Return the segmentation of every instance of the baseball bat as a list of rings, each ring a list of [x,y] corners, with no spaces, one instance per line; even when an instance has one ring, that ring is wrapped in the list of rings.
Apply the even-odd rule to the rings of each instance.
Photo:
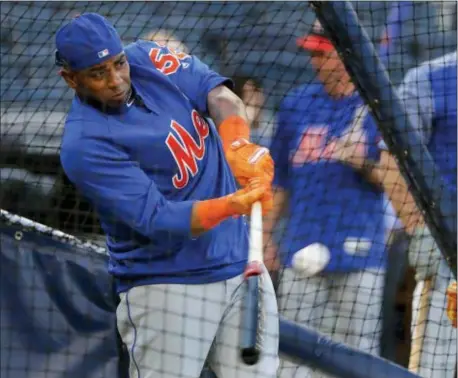
[[[414,325],[412,335],[411,349],[410,354],[409,361],[409,365],[408,370],[414,373],[418,373],[424,341],[430,304],[430,295],[432,288],[432,278],[429,278],[424,281],[423,287],[421,293],[419,304],[418,316]]]
[[[243,300],[241,321],[240,354],[243,362],[248,365],[253,365],[258,362],[260,355],[259,333],[261,326],[261,316],[260,303],[262,299],[260,293],[260,276],[263,271],[262,222],[262,209],[260,201],[253,204],[251,212],[249,238],[249,246],[248,261],[244,272],[245,286],[246,290]]]

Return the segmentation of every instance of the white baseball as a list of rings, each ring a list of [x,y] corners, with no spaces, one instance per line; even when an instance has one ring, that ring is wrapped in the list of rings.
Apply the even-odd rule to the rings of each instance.
[[[298,251],[293,255],[292,262],[292,267],[294,271],[302,276],[306,277],[310,277],[315,275],[322,271],[326,267],[330,260],[330,252],[328,248],[324,245],[319,243],[313,243]]]

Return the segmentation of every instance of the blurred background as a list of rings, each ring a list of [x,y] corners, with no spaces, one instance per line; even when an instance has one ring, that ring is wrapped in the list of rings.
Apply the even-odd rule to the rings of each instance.
[[[260,143],[268,143],[275,127],[275,112],[284,95],[295,86],[315,80],[315,73],[310,63],[308,52],[297,47],[296,40],[309,32],[316,16],[306,2],[167,2],[54,2],[1,2],[0,75],[1,79],[0,208],[32,219],[77,236],[86,236],[103,244],[103,237],[96,218],[89,204],[77,194],[64,175],[59,163],[59,147],[65,119],[73,94],[59,76],[54,61],[54,33],[61,25],[82,12],[97,12],[108,18],[115,26],[126,44],[140,37],[165,41],[175,48],[196,55],[213,69],[235,80],[239,96],[253,109],[251,116],[256,129],[253,133]],[[361,1],[352,3],[363,25],[376,46],[394,85],[398,85],[408,70],[422,62],[455,50],[457,45],[457,5],[456,1],[394,2]],[[395,305],[401,314],[408,314],[402,290],[411,290],[412,282],[407,279],[401,291],[400,299]],[[409,340],[407,328],[397,324],[398,340]],[[401,348],[397,360],[405,361]]]

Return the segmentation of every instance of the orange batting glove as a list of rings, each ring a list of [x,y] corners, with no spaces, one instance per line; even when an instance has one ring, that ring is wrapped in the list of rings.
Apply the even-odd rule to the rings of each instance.
[[[270,185],[273,179],[274,173],[274,163],[268,149],[249,142],[249,125],[241,116],[231,116],[221,123],[219,130],[226,158],[231,169],[236,179],[241,186],[245,187],[251,178],[258,178],[262,181]]]
[[[273,207],[273,194],[270,185],[264,183],[259,179],[255,178],[250,180],[245,188],[239,190],[232,195],[229,196],[229,206],[237,213],[233,216],[244,215],[249,215],[251,212],[251,208],[254,203],[261,200],[263,214],[267,214]]]
[[[229,217],[237,217],[243,215],[249,215],[253,204],[258,201],[262,201],[263,213],[265,214],[272,209],[273,204],[271,187],[258,179],[252,179],[245,188],[239,190],[232,194],[223,197],[197,202],[194,206],[193,213],[193,218],[195,222],[194,228],[199,229],[208,230],[214,227]]]
[[[457,285],[456,281],[452,283],[451,283],[447,289],[447,315],[450,320],[452,323],[453,327],[457,328]]]

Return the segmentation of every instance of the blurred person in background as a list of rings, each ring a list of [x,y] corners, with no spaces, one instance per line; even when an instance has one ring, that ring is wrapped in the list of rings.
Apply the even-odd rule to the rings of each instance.
[[[380,354],[381,311],[386,260],[386,242],[383,192],[371,185],[356,170],[338,161],[335,149],[337,139],[367,139],[359,145],[364,152],[377,159],[376,135],[377,130],[372,118],[367,116],[367,108],[359,95],[335,49],[317,21],[310,34],[298,40],[299,46],[309,51],[318,80],[314,83],[301,86],[287,94],[279,110],[277,130],[271,145],[271,153],[275,162],[275,183],[274,208],[265,221],[264,237],[265,261],[272,273],[282,265],[286,268],[280,277],[278,297],[280,313],[286,318],[311,327],[331,337],[334,341],[342,342],[366,352]],[[329,377],[327,375],[283,358],[279,377]],[[277,242],[271,238],[278,220],[286,210],[287,226],[283,237]]]
[[[446,55],[447,52],[456,50],[456,28],[453,24],[456,19],[456,3],[438,2],[434,4],[430,2],[420,2],[404,1],[391,3],[384,33],[379,46],[379,56],[389,72],[391,81],[398,85],[404,80],[409,69],[410,83],[400,86],[400,94],[408,100],[407,112],[412,113],[414,127],[419,127],[423,120],[418,120],[422,112],[421,107],[425,108],[426,125],[433,124],[437,121],[430,122],[430,112],[432,108],[429,97],[430,89],[425,68],[416,83],[413,77],[420,62],[429,61],[434,57]],[[442,289],[440,294],[435,292],[432,296],[434,311],[430,311],[430,320],[428,333],[439,336],[438,349],[433,345],[429,346],[421,358],[423,365],[432,367],[432,358],[440,363],[434,365],[438,372],[434,373],[422,369],[427,376],[436,376],[446,370],[453,375],[453,361],[446,367],[441,363],[446,359],[445,354],[456,353],[456,348],[449,349],[450,343],[455,343],[456,338],[452,337],[448,326],[443,327],[440,325],[447,322],[438,310],[445,299],[445,294]],[[393,233],[394,241],[390,246],[385,291],[385,302],[393,302],[393,291],[405,278],[410,282],[410,277],[405,277],[407,258],[404,247],[404,239],[409,242],[413,228],[406,229],[398,217],[396,227]],[[416,321],[423,283],[427,271],[420,265],[428,263],[427,257],[423,255],[423,261],[417,261],[416,253],[421,249],[417,241],[418,233],[410,249],[410,265],[416,269],[417,288],[414,293],[413,321]],[[389,349],[390,341],[385,346],[382,341],[382,356],[390,359],[393,355],[393,348]],[[456,133],[450,140],[456,149]],[[434,286],[443,288],[447,284],[435,282]],[[455,94],[456,103],[456,83],[455,88],[450,91],[448,96]],[[390,327],[388,319],[385,330],[389,332]],[[396,216],[395,212],[388,215],[394,220]],[[442,274],[447,269],[443,261]],[[436,85],[442,86],[441,81],[436,79]],[[448,107],[455,118],[457,113]],[[389,309],[384,308],[384,312],[389,316]],[[440,358],[434,357],[435,353],[444,356]],[[438,272],[432,272],[432,276],[436,277]],[[434,339],[429,343],[437,344]],[[432,261],[431,268],[436,265]],[[392,208],[391,203],[388,208]],[[384,341],[388,341],[386,336]]]
[[[428,61],[408,72],[403,83],[399,89],[399,94],[407,110],[412,126],[416,128],[437,166],[449,190],[456,194],[457,190],[457,55],[456,51],[431,61]],[[432,378],[449,378],[456,377],[455,372],[456,360],[448,357],[457,353],[457,333],[447,317],[447,288],[453,283],[453,275],[423,220],[414,219],[422,217],[420,212],[407,226],[411,229],[412,239],[409,250],[409,262],[416,272],[417,286],[414,293],[412,321],[414,325],[420,310],[420,299],[424,280],[432,280],[432,291],[430,297],[430,309],[428,313],[425,340],[423,345],[419,375]]]
[[[241,98],[245,105],[248,119],[251,123],[251,137],[254,143],[267,147],[271,146],[270,145],[274,128],[274,114],[266,105],[266,100],[262,84],[254,78],[241,75],[237,75],[233,78],[234,84],[234,91],[237,96]]]
[[[448,357],[456,354],[456,331],[447,317],[447,289],[452,283],[452,272],[442,257],[438,247],[426,224],[421,211],[417,207],[407,184],[401,175],[395,159],[389,154],[384,143],[380,141],[379,146],[382,151],[378,160],[374,160],[357,147],[357,143],[339,143],[338,148],[340,154],[335,156],[342,162],[361,172],[367,180],[382,189],[388,196],[398,216],[411,238],[408,250],[409,265],[414,268],[416,273],[415,277],[418,284],[414,292],[412,324],[416,324],[420,308],[420,299],[424,282],[430,279],[432,285],[425,337],[420,362],[419,375],[430,378],[450,378],[455,377],[456,360]],[[457,52],[452,52],[434,60],[428,61],[409,71],[397,92],[404,104],[412,126],[417,129],[423,142],[426,146],[443,178],[446,188],[456,194],[457,188]]]

